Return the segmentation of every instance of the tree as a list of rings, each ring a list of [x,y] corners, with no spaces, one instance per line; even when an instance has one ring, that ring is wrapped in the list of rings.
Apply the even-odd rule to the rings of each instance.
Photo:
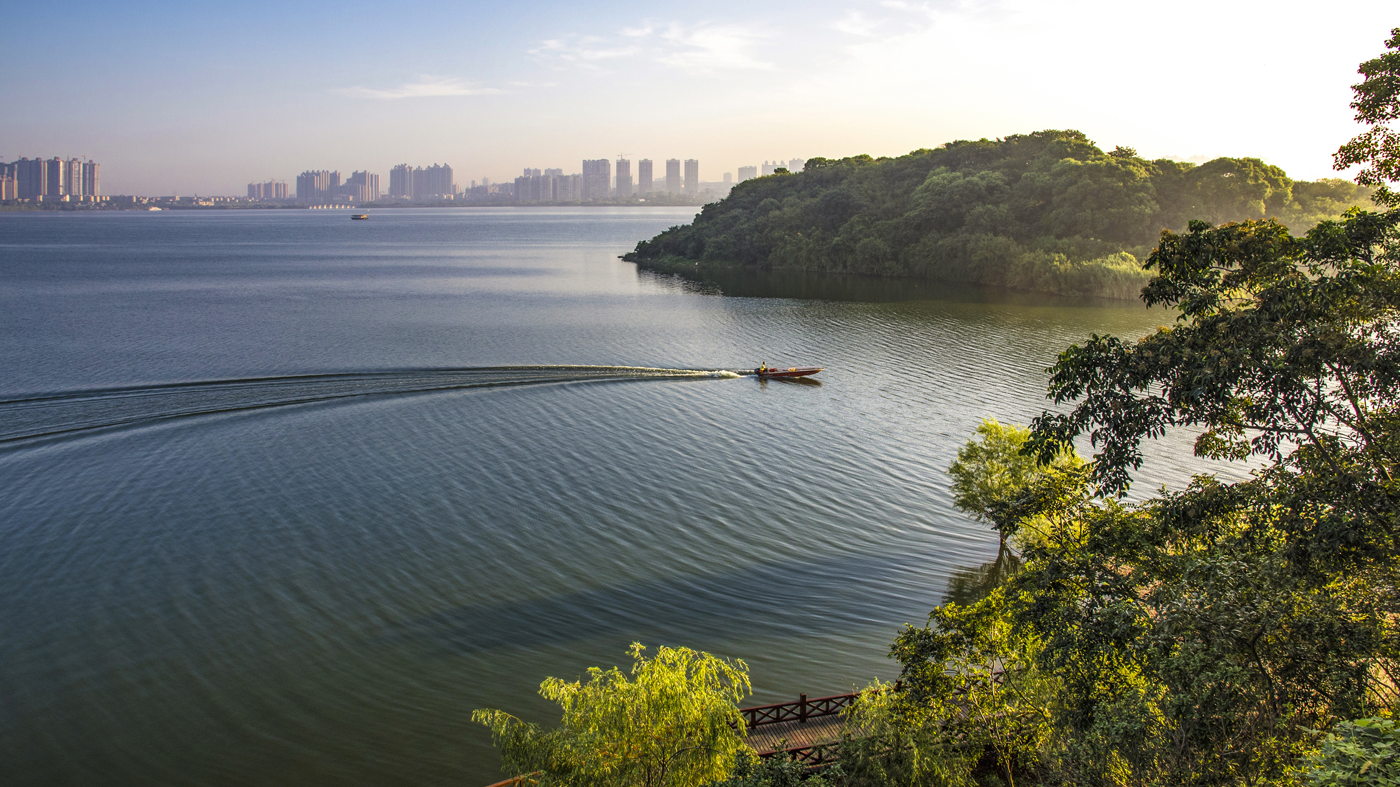
[[[1142,292],[1147,305],[1178,308],[1178,324],[1130,344],[1115,337],[1094,337],[1063,352],[1052,371],[1049,392],[1057,403],[1083,399],[1070,413],[1037,417],[1029,446],[1048,462],[1085,431],[1102,450],[1094,462],[1094,479],[1113,495],[1124,492],[1141,460],[1140,441],[1161,436],[1168,427],[1198,427],[1197,454],[1214,458],[1263,457],[1276,463],[1269,482],[1304,484],[1294,491],[1320,497],[1338,517],[1308,508],[1318,519],[1298,533],[1322,555],[1394,554],[1392,539],[1400,534],[1400,490],[1395,479],[1400,450],[1400,350],[1400,271],[1385,249],[1395,241],[1400,210],[1383,215],[1354,211],[1341,222],[1324,222],[1299,239],[1272,220],[1215,227],[1195,221],[1184,236],[1166,232],[1147,264],[1161,273]]]
[[[1039,416],[1026,449],[1048,461],[1086,432],[1098,449],[1090,477],[1100,495],[1026,492],[1005,515],[1010,522],[1053,516],[1051,538],[1027,551],[1011,615],[1041,643],[1039,668],[1064,680],[1056,720],[1078,782],[1246,783],[1282,776],[1309,746],[1310,730],[1394,704],[1400,656],[1397,621],[1400,551],[1400,271],[1389,254],[1400,215],[1351,212],[1340,222],[1324,222],[1300,239],[1273,221],[1214,226],[1194,221],[1185,236],[1167,232],[1148,262],[1159,274],[1143,291],[1144,302],[1178,309],[1178,324],[1133,343],[1099,335],[1062,353],[1052,372],[1049,391],[1058,403],[1078,402],[1070,412]],[[1118,503],[1142,457],[1141,441],[1162,436],[1168,428],[1193,428],[1199,456],[1266,461],[1250,480],[1229,484],[1204,476],[1184,490],[1133,508]]]
[[[667,785],[700,785],[727,777],[737,754],[747,751],[744,716],[738,712],[738,703],[751,692],[746,665],[686,648],[659,647],[655,658],[645,658],[643,646],[635,642],[630,649],[634,662],[629,674],[616,669],[589,668],[588,681],[569,682],[549,677],[541,685],[539,694],[561,705],[564,714],[559,728],[544,729],[498,710],[476,710],[472,719],[490,728],[507,774],[539,773],[541,785],[663,787]]]
[[[1394,28],[1386,45],[1390,51],[1361,64],[1357,72],[1366,78],[1353,87],[1355,99],[1350,106],[1356,110],[1356,120],[1372,127],[1341,147],[1334,156],[1334,167],[1339,170],[1357,164],[1365,165],[1356,178],[1358,183],[1377,187],[1372,199],[1379,205],[1400,208],[1400,191],[1393,190],[1389,184],[1400,182],[1400,133],[1387,124],[1400,118],[1400,28]]]
[[[1001,424],[995,419],[984,419],[975,431],[980,438],[969,440],[959,451],[957,457],[947,471],[953,480],[954,505],[979,520],[991,523],[1001,533],[1003,549],[1011,529],[1004,527],[999,520],[1014,499],[1037,481],[1049,475],[1060,475],[1079,471],[1085,464],[1072,450],[1058,452],[1049,464],[1040,464],[1036,458],[1022,451],[1031,434],[1027,428]]]

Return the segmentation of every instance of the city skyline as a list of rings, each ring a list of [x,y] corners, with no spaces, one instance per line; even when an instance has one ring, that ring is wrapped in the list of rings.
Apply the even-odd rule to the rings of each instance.
[[[8,21],[16,31],[69,25],[71,55],[55,59],[42,36],[16,36],[0,73],[0,93],[13,109],[0,116],[0,156],[8,160],[52,151],[104,161],[107,193],[240,194],[250,180],[264,181],[343,161],[382,175],[400,161],[449,160],[472,179],[510,180],[542,150],[557,162],[581,161],[604,151],[686,151],[717,175],[756,163],[746,151],[800,150],[807,156],[897,155],[959,139],[993,138],[1051,128],[1077,128],[1106,149],[1127,145],[1150,157],[1258,156],[1302,180],[1331,176],[1331,153],[1356,134],[1348,87],[1394,22],[1389,3],[1364,0],[1341,14],[1311,14],[1300,4],[1161,2],[1125,6],[1097,0],[1045,4],[1022,0],[935,2],[710,3],[705,6],[627,1],[589,8],[554,2],[515,4],[412,2],[391,8],[363,2],[278,4],[256,2],[241,6],[67,3],[17,5]],[[408,18],[415,26],[415,47],[389,47],[384,34]],[[374,52],[369,69],[345,58],[348,51]],[[618,107],[645,107],[619,124]]]

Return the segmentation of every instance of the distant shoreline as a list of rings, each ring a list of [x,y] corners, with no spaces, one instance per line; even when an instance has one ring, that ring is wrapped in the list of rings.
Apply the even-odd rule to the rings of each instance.
[[[163,202],[155,205],[109,205],[86,203],[28,203],[0,205],[0,212],[109,212],[126,211],[145,212],[151,207],[158,207],[163,211],[218,210],[300,210],[335,211],[393,210],[409,208],[546,208],[567,207],[600,208],[702,208],[706,203],[583,203],[573,202],[551,203],[516,203],[510,202],[390,204],[370,203],[361,205],[311,206],[302,204],[282,205],[250,204],[183,204]]]

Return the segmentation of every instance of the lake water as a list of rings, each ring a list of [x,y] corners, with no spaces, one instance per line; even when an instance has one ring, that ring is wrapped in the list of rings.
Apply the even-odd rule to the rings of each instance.
[[[534,692],[543,678],[625,663],[628,643],[686,645],[748,662],[759,703],[843,692],[897,672],[886,648],[902,623],[921,624],[954,576],[993,559],[995,534],[952,509],[944,469],[984,415],[1024,423],[1043,408],[1044,369],[1061,349],[1095,331],[1137,335],[1168,319],[1134,304],[1091,304],[924,284],[767,275],[694,282],[642,272],[616,258],[638,241],[694,215],[682,209],[378,210],[367,223],[322,211],[0,214],[0,756],[7,784],[140,785],[481,785],[501,778],[487,734],[468,719],[473,708],[498,707],[539,722],[558,717]],[[812,383],[765,381],[713,373],[758,365],[826,365]],[[1180,440],[1156,449],[1146,476],[1178,482],[1197,466]]]

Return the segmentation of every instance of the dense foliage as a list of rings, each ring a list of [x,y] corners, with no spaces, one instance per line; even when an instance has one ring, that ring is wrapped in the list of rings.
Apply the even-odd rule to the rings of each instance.
[[[1393,190],[1393,184],[1400,182],[1400,131],[1390,128],[1389,124],[1400,119],[1400,28],[1394,28],[1386,44],[1389,51],[1373,59],[1363,62],[1358,70],[1365,80],[1352,87],[1356,98],[1351,105],[1356,111],[1356,121],[1372,127],[1342,147],[1334,157],[1339,170],[1359,163],[1364,166],[1356,178],[1359,183],[1376,187],[1375,202],[1394,208],[1400,206],[1400,191]]]
[[[1339,222],[1324,222],[1299,239],[1271,220],[1214,227],[1194,221],[1187,234],[1166,233],[1148,265],[1159,274],[1143,292],[1145,302],[1178,310],[1177,324],[1135,342],[1096,336],[1063,352],[1052,371],[1050,395],[1075,407],[1039,417],[1023,449],[1055,464],[1040,474],[1008,473],[1021,433],[986,426],[961,455],[961,488],[986,491],[958,497],[969,513],[986,516],[1010,538],[1032,525],[1019,571],[984,600],[938,607],[926,627],[904,631],[892,647],[904,670],[897,699],[883,700],[889,725],[922,760],[965,776],[944,781],[970,784],[969,758],[990,751],[1009,784],[1020,773],[1040,781],[1082,784],[1253,784],[1298,782],[1319,728],[1395,709],[1400,664],[1400,355],[1400,210],[1381,215],[1354,211]],[[1146,441],[1170,428],[1193,428],[1201,456],[1256,459],[1263,467],[1235,484],[1200,476],[1188,488],[1135,506],[1120,502]],[[1065,449],[1083,434],[1100,450],[1090,466],[1065,463]]]
[[[1320,750],[1313,755],[1306,776],[1307,783],[1312,787],[1400,787],[1400,728],[1392,719],[1369,718],[1338,723],[1324,740]]]
[[[635,661],[630,672],[590,668],[587,681],[568,682],[552,677],[541,683],[540,694],[562,706],[563,716],[559,727],[547,728],[525,722],[499,710],[477,710],[472,718],[490,728],[508,775],[535,774],[535,784],[575,787],[660,787],[664,785],[699,785],[728,776],[738,753],[746,751],[744,718],[737,704],[751,692],[746,665],[685,648],[660,647],[654,659],[645,657],[642,645],[634,643],[630,651]]]
[[[1365,200],[1365,190],[1347,181],[1294,182],[1280,169],[1253,158],[1220,158],[1199,166],[1170,160],[1149,161],[1121,146],[1106,154],[1078,131],[1042,131],[998,140],[960,141],[894,158],[810,159],[801,173],[780,173],[740,183],[725,200],[707,205],[691,225],[675,227],[639,245],[626,259],[666,267],[680,262],[935,278],[1071,294],[1094,294],[1133,299],[1147,279],[1140,265],[1163,228],[1182,229],[1191,218],[1217,222],[1274,216],[1299,229],[1332,217]]]

